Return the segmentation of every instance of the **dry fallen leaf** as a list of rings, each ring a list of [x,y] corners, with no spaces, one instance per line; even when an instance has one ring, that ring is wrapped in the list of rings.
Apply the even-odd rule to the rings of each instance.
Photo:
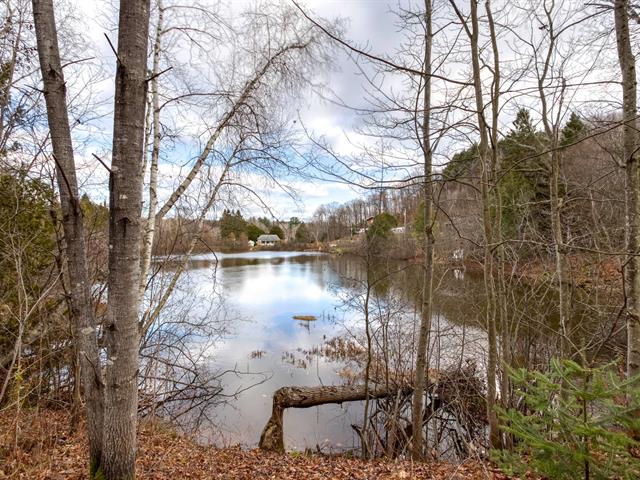
[[[364,461],[360,459],[342,456],[298,455],[281,455],[254,450],[243,450],[237,447],[221,449],[200,445],[186,437],[178,435],[173,429],[160,423],[140,422],[138,439],[137,478],[165,480],[190,479],[241,480],[325,480],[380,480],[438,479],[457,480],[508,479],[504,475],[494,473],[489,466],[476,463],[457,465],[446,463],[417,463],[409,461],[383,460]],[[22,412],[20,419],[19,453],[15,455],[12,448],[16,417],[10,412],[0,413],[0,478],[37,479],[41,480],[84,479],[88,475],[87,448],[82,425],[74,432],[69,432],[70,418],[66,412],[48,410],[36,413]]]

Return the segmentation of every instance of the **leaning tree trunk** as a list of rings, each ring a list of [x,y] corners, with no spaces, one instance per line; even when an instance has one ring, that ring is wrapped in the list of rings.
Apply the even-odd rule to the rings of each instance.
[[[82,382],[86,403],[86,415],[91,469],[93,473],[99,466],[101,455],[102,431],[102,386],[95,326],[95,321],[90,292],[91,283],[88,272],[82,211],[80,207],[73,149],[66,102],[66,86],[60,58],[52,0],[33,0],[33,12],[40,66],[43,80],[48,122],[55,161],[64,235],[64,240],[66,245],[65,266],[69,277],[71,317],[74,328],[74,335],[79,358]]]
[[[107,349],[103,449],[101,466],[107,479],[127,479],[135,477],[139,330],[138,325],[138,298],[140,274],[141,205],[142,201],[142,168],[147,80],[147,53],[150,0],[120,1],[120,7],[114,118],[112,162],[110,182],[109,260],[107,321],[104,329]]]
[[[307,408],[327,404],[374,399],[393,396],[400,390],[410,393],[409,387],[389,387],[366,388],[363,384],[355,386],[331,386],[309,387],[284,387],[277,390],[273,397],[272,414],[264,428],[259,441],[259,449],[284,453],[283,415],[286,408]]]
[[[640,310],[640,259],[637,255],[640,242],[640,219],[638,219],[640,197],[639,164],[637,156],[638,141],[637,102],[637,83],[635,67],[635,58],[631,48],[628,11],[629,7],[629,0],[615,0],[614,11],[618,56],[622,77],[624,136],[624,165],[626,169],[626,184],[625,188],[626,218],[625,232],[626,236],[625,287],[628,349],[627,354],[627,374],[629,378],[640,375]]]

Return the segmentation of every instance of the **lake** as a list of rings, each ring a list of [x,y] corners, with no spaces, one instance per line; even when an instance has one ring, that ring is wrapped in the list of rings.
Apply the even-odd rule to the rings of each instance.
[[[317,351],[326,342],[337,337],[359,342],[364,326],[362,300],[368,271],[362,260],[351,256],[336,256],[318,253],[257,251],[235,254],[198,255],[193,258],[188,271],[181,280],[174,305],[185,307],[190,317],[211,319],[219,333],[214,342],[207,344],[206,360],[213,370],[228,371],[222,378],[226,402],[209,409],[211,424],[203,423],[199,428],[202,440],[220,445],[256,446],[263,428],[270,415],[272,394],[281,386],[309,386],[343,384],[349,376],[348,362],[333,359]],[[481,364],[485,344],[483,331],[473,325],[479,321],[480,310],[471,304],[478,294],[478,282],[472,282],[458,271],[442,274],[437,283],[432,332],[430,368],[443,368],[452,363],[473,359]],[[420,267],[402,262],[388,262],[372,290],[372,298],[385,299],[380,302],[372,301],[370,306],[377,316],[371,318],[372,328],[379,322],[390,333],[390,344],[397,340],[395,368],[411,369],[413,341],[419,316],[416,308],[419,291]],[[288,409],[285,413],[285,444],[289,450],[320,449],[325,452],[358,448],[358,437],[350,425],[362,422],[363,404],[354,403],[339,405],[327,405],[305,409]],[[314,321],[297,321],[293,316],[314,316]]]

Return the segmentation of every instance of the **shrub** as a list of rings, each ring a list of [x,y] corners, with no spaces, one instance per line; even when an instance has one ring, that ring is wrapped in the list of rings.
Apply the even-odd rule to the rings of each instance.
[[[514,436],[515,448],[511,451],[494,451],[493,456],[507,474],[523,475],[530,471],[549,479],[640,479],[640,460],[632,454],[640,446],[629,433],[638,430],[640,423],[634,414],[640,407],[639,379],[620,381],[612,364],[597,368],[587,368],[567,360],[562,361],[554,360],[548,373],[533,372],[522,369],[510,371],[517,391],[523,401],[522,408],[499,411],[504,430]]]

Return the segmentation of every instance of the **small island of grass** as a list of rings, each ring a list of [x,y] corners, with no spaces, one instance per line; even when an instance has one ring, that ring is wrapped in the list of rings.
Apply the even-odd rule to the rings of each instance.
[[[312,315],[295,315],[294,314],[293,319],[297,320],[306,321],[313,321],[317,320],[317,317]]]

